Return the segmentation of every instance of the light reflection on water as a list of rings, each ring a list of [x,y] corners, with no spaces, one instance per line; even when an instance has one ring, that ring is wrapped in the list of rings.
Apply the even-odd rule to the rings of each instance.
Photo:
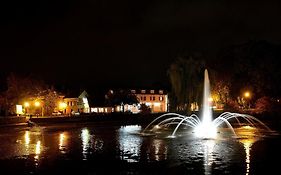
[[[68,132],[61,132],[59,135],[59,141],[58,145],[60,153],[64,154],[68,153],[66,152],[68,148],[68,139],[69,135],[68,137]]]
[[[152,143],[152,149],[154,149],[153,156],[154,154],[154,159],[152,159],[158,161],[162,160],[166,160],[167,158],[167,153],[168,149],[167,145],[165,141],[161,139],[154,139]]]
[[[240,135],[239,143],[240,141],[243,144],[246,156],[245,158],[246,168],[246,173],[244,174],[248,175],[250,174],[250,170],[251,156],[251,148],[256,141],[260,140],[259,134],[257,129],[254,128],[249,126],[245,126],[236,130],[237,134]]]
[[[135,125],[131,125],[129,126],[122,126],[118,131],[118,138],[120,153],[120,159],[123,160],[125,159],[126,160],[129,162],[137,162],[140,156],[140,148],[142,144],[142,137],[141,137],[138,135],[137,135],[141,130],[141,126]]]
[[[263,140],[258,137],[258,132],[252,128],[248,127],[240,128],[235,131],[239,135],[239,139],[226,139],[208,140],[196,139],[189,136],[182,136],[174,139],[169,138],[152,136],[144,137],[139,134],[143,127],[135,125],[117,127],[111,126],[107,128],[92,126],[68,128],[62,130],[58,127],[52,130],[49,128],[35,130],[31,129],[20,130],[16,132],[12,131],[8,134],[0,134],[1,143],[0,150],[1,159],[12,159],[15,157],[21,157],[27,159],[32,158],[32,163],[36,168],[43,165],[39,163],[47,157],[54,159],[59,156],[62,160],[67,159],[77,159],[78,157],[86,161],[99,160],[94,156],[99,155],[111,156],[116,157],[120,160],[124,160],[129,163],[134,162],[141,162],[139,163],[154,161],[159,162],[169,160],[176,166],[184,165],[189,174],[198,171],[202,171],[201,174],[209,174],[232,173],[228,166],[232,165],[236,166],[237,162],[242,167],[238,174],[244,174],[248,175],[253,173],[253,168],[251,165],[251,157],[253,150],[253,146],[257,140]],[[103,154],[108,148],[116,151],[109,154]]]
[[[89,130],[87,128],[83,128],[85,129],[82,129],[81,133],[82,147],[83,160],[87,160],[87,155],[89,150],[90,144],[90,142],[89,144],[91,137],[90,139],[91,135],[89,134]]]
[[[96,136],[93,131],[89,132],[91,131],[87,128],[82,128],[81,131],[82,150],[83,160],[88,160],[89,155],[103,150],[104,141]]]
[[[39,160],[39,158],[41,151],[41,141],[37,141],[37,142],[35,146],[35,156],[34,157],[35,161],[35,165],[38,166],[40,158]]]

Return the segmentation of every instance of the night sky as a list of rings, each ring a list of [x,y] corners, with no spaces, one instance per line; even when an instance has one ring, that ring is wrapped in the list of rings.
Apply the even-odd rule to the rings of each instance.
[[[214,0],[117,0],[30,0],[28,1],[11,1],[0,4],[0,43],[1,77],[5,77],[10,72],[36,75],[50,83],[59,84],[75,84],[82,87],[126,87],[130,88],[139,87],[165,86],[168,80],[167,75],[167,69],[173,60],[182,52],[197,52],[203,54],[205,59],[211,59],[219,49],[235,44],[239,44],[254,40],[265,40],[271,43],[281,44],[281,8],[280,3],[275,3],[268,0],[247,2],[243,1]]]

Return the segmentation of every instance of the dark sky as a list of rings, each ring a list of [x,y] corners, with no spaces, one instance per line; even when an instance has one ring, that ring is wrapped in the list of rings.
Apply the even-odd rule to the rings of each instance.
[[[201,52],[207,59],[221,48],[234,44],[244,43],[250,40],[266,40],[270,42],[280,44],[281,40],[281,8],[280,3],[275,3],[268,0],[260,1],[255,1],[205,0],[85,0],[37,0],[19,1],[15,0],[0,4],[0,52],[2,77],[11,71],[28,74],[35,74],[50,82],[65,84],[73,84],[79,82],[79,86],[104,87],[116,86],[125,87],[143,87],[157,84],[161,85],[167,83],[167,68],[177,55],[182,52]]]

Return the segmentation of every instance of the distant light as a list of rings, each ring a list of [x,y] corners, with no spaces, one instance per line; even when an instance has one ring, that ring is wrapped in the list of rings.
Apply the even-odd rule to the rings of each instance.
[[[37,101],[34,103],[36,107],[39,107],[40,106],[40,102]]]
[[[25,102],[24,105],[25,107],[29,107],[30,106],[29,102]]]
[[[250,92],[245,92],[244,95],[246,98],[250,97]]]
[[[151,103],[150,102],[146,102],[145,105],[150,107],[151,105]]]
[[[60,109],[65,109],[67,106],[67,104],[63,102],[60,102],[59,105]]]
[[[211,97],[209,97],[208,100],[209,102],[213,102],[213,98]]]
[[[22,114],[23,114],[23,112],[22,105],[16,105],[16,114],[19,114],[17,115]]]
[[[160,107],[161,104],[156,102],[154,104],[155,107]]]

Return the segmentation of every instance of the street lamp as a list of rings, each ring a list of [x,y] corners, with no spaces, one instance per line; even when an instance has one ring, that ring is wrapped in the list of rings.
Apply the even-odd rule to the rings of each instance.
[[[244,96],[247,98],[251,97],[250,96],[250,91],[249,93],[248,91],[244,93]]]

